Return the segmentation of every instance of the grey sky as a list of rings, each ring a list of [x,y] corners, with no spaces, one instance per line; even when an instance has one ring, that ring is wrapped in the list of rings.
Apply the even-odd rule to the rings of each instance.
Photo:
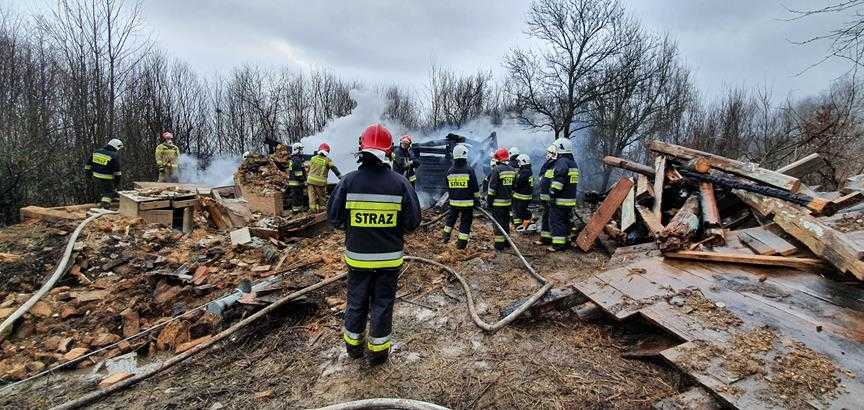
[[[501,76],[501,57],[514,45],[525,43],[523,18],[528,0],[439,0],[435,1],[361,0],[145,0],[146,21],[154,29],[160,48],[192,64],[201,73],[228,72],[232,67],[245,63],[269,66],[328,67],[347,77],[382,83],[400,83],[422,91],[432,62],[466,72],[472,72],[479,68],[489,69]],[[834,62],[823,64],[800,75],[796,75],[820,58],[824,51],[822,47],[803,47],[789,43],[831,29],[841,18],[836,16],[814,18],[797,22],[780,21],[789,15],[777,0],[624,0],[630,10],[651,30],[668,33],[679,41],[682,57],[693,72],[697,86],[708,97],[718,96],[727,85],[768,86],[777,98],[817,93],[848,68],[843,64]],[[817,2],[807,0],[783,0],[788,7],[808,7]],[[38,11],[29,0],[10,0],[26,11]]]

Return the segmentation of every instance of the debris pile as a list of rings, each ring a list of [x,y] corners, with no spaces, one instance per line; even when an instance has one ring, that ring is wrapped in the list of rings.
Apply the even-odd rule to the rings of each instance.
[[[288,175],[286,172],[286,165],[287,161],[280,161],[273,157],[265,155],[249,155],[244,160],[235,174],[234,180],[238,187],[241,187],[243,194],[252,193],[265,196],[283,192],[288,183]]]

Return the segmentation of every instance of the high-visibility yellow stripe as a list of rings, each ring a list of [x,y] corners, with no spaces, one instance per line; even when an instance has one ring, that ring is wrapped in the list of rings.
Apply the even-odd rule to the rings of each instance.
[[[345,342],[346,343],[352,346],[358,346],[363,342],[360,340],[351,338],[346,333],[345,335],[344,332],[342,337]]]
[[[402,206],[401,203],[387,203],[379,202],[357,201],[346,201],[346,209],[373,210],[391,210],[400,211]]]
[[[112,180],[114,179],[114,175],[109,174],[105,174],[94,172],[93,173],[93,177],[99,179],[108,180]]]
[[[563,183],[562,183],[559,181],[552,181],[550,185],[551,190],[552,189],[559,190],[563,189]]]
[[[412,175],[409,179],[409,182],[413,182],[417,180],[417,179],[416,175]]]
[[[513,197],[514,199],[525,200],[531,200],[532,198],[532,196],[531,195],[527,195],[513,192]]]
[[[350,258],[348,256],[344,256],[344,259],[347,265],[355,268],[366,269],[375,269],[396,268],[402,266],[403,262],[403,258],[401,257],[397,259],[390,260],[372,261],[362,261]]]
[[[506,242],[506,238],[504,236],[500,236],[496,235],[494,238],[494,242],[499,243],[501,243]]]
[[[517,225],[521,224],[523,221],[523,220],[518,218],[514,218],[513,221],[514,224]]]
[[[289,186],[301,186],[304,184],[300,181],[297,181],[289,180],[288,183]]]
[[[567,242],[567,238],[565,237],[553,237],[552,239],[552,243],[555,244],[566,244]]]
[[[460,240],[466,241],[469,240],[469,234],[463,233],[459,233],[458,238]]]
[[[555,201],[555,205],[562,206],[576,206],[576,200],[572,199],[556,198]]]
[[[111,156],[99,153],[93,153],[92,156],[92,162],[103,166],[107,165],[111,160]]]
[[[552,238],[551,232],[549,231],[541,231],[541,237],[546,238]]]
[[[543,176],[546,178],[550,179],[554,177],[554,169],[547,169],[544,174]]]
[[[500,207],[511,206],[512,202],[508,199],[497,199],[493,200],[493,206],[498,207]]]
[[[453,227],[451,226],[446,226],[443,228],[443,232],[447,234],[451,233],[453,229]]]
[[[551,196],[548,194],[541,194],[540,197],[541,201],[543,201],[547,202],[551,200]]]
[[[387,350],[392,346],[392,340],[388,340],[388,341],[382,344],[374,344],[370,342],[367,345],[367,349],[372,352],[379,352]]]
[[[452,199],[448,201],[450,205],[456,207],[473,207],[474,205],[474,201],[473,199],[465,200],[456,200]]]

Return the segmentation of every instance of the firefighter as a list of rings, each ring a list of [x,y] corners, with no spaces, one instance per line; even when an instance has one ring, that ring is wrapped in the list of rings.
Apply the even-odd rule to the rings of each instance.
[[[516,228],[517,232],[524,232],[532,221],[532,216],[531,212],[528,208],[533,196],[534,179],[531,166],[531,161],[529,156],[525,154],[519,154],[517,157],[517,172],[513,184],[513,203],[512,207],[513,217],[513,223]]]
[[[487,197],[487,205],[496,221],[499,223],[506,233],[509,233],[510,219],[510,212],[513,183],[516,173],[513,168],[508,165],[509,156],[507,149],[501,148],[495,152],[494,157],[496,164],[493,169],[489,178]],[[493,223],[493,230],[495,230],[494,243],[495,249],[500,251],[509,248],[509,244],[506,239],[503,233],[498,230]]]
[[[400,138],[400,144],[394,151],[392,155],[393,159],[393,170],[405,176],[413,186],[416,185],[416,173],[417,163],[411,151],[412,137],[408,135],[405,135]]]
[[[557,155],[553,169],[553,176],[550,182],[550,215],[549,220],[551,228],[552,244],[549,251],[559,251],[569,248],[570,232],[572,225],[571,215],[576,203],[577,186],[580,178],[580,171],[572,155],[572,142],[566,138],[559,138],[554,143]]]
[[[329,157],[330,151],[330,146],[323,142],[316,153],[308,162],[308,169],[306,177],[309,205],[310,209],[314,212],[319,212],[324,211],[327,201],[327,182],[330,170],[341,180],[341,173]]]
[[[93,153],[90,159],[85,165],[85,171],[88,176],[93,178],[98,192],[100,196],[100,207],[104,209],[109,209],[113,198],[116,197],[116,192],[120,185],[122,176],[121,167],[121,162],[119,156],[119,151],[123,149],[123,142],[116,138],[110,140],[107,144]]]
[[[335,227],[345,230],[345,261],[348,267],[346,311],[344,317],[343,337],[348,355],[352,358],[360,358],[365,348],[369,365],[379,365],[387,360],[392,342],[392,315],[399,271],[403,263],[403,235],[416,229],[420,223],[420,206],[416,193],[405,177],[389,169],[388,155],[392,149],[392,136],[386,128],[378,123],[368,127],[361,135],[360,146],[359,168],[345,176],[336,187],[328,205],[328,218]],[[370,322],[368,336],[364,336],[368,317]]]
[[[160,137],[162,141],[155,149],[155,158],[159,174],[158,182],[178,182],[178,177],[177,173],[178,167],[178,159],[180,154],[179,149],[173,142],[173,134],[170,132],[163,132]]]
[[[478,204],[480,197],[478,181],[474,171],[468,164],[468,147],[463,144],[458,144],[453,149],[452,155],[454,162],[452,167],[448,170],[446,175],[450,208],[447,217],[443,233],[443,243],[449,242],[453,228],[457,220],[460,219],[459,233],[456,245],[457,249],[465,249],[468,243],[473,219],[474,206]]]
[[[543,212],[541,218],[541,239],[533,244],[537,245],[552,245],[552,240],[551,229],[549,224],[550,202],[550,184],[554,174],[553,168],[557,157],[554,144],[548,147],[546,151],[545,162],[541,167],[539,173],[540,177],[539,182],[540,199],[543,207]]]
[[[289,200],[291,201],[292,211],[296,213],[304,210],[304,203],[306,195],[306,172],[303,165],[305,161],[303,155],[303,144],[299,142],[292,144],[291,151],[291,155],[288,162],[288,186]]]
[[[508,163],[509,166],[515,170],[519,169],[519,167],[517,159],[518,157],[521,153],[520,149],[517,147],[511,147],[508,151],[509,158]]]

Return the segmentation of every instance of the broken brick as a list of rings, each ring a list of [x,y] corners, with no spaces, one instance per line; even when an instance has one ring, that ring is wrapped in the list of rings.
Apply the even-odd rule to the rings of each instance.
[[[101,333],[94,338],[90,343],[91,346],[96,347],[102,347],[107,346],[122,339],[117,335],[109,333]]]
[[[93,291],[77,292],[73,295],[77,303],[84,303],[92,301],[102,300],[110,294],[107,290],[95,290]]]
[[[78,311],[73,307],[69,306],[66,306],[61,309],[60,315],[61,319],[66,319],[73,316],[78,315]]]
[[[99,387],[103,389],[115,384],[126,379],[130,378],[133,374],[125,372],[121,372],[110,375],[99,382]]]
[[[137,311],[128,308],[121,313],[121,315],[123,318],[123,336],[128,337],[132,336],[140,332],[140,317]]]
[[[182,353],[199,345],[207,342],[212,339],[212,335],[208,335],[203,337],[189,341],[190,342],[183,343],[177,346],[175,350],[176,354]]]
[[[46,302],[38,301],[30,308],[29,313],[37,317],[44,318],[50,317],[53,313],[50,306]]]
[[[78,347],[80,348],[75,348],[66,353],[63,357],[64,362],[65,361],[69,361],[77,359],[83,356],[88,352],[88,348]]]
[[[199,266],[196,270],[193,275],[192,282],[193,280],[194,285],[199,286],[203,284],[207,281],[208,273],[209,275],[209,270],[207,266]]]

